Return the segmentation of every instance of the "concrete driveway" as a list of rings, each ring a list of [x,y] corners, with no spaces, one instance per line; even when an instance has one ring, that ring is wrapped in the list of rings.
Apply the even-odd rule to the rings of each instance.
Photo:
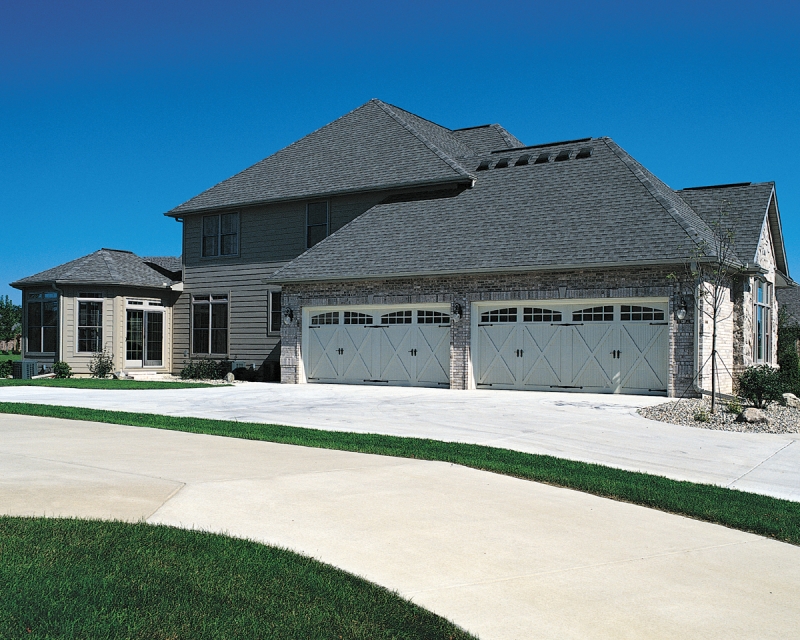
[[[5,514],[118,518],[224,532],[294,549],[381,584],[459,624],[484,639],[541,638],[654,638],[792,638],[800,627],[800,548],[757,536],[598,497],[453,465],[141,428],[0,414],[0,511]]]
[[[800,435],[746,434],[680,426],[647,420],[635,413],[638,407],[665,402],[666,398],[537,392],[493,391],[469,391],[336,385],[283,385],[255,383],[213,388],[140,391],[81,390],[38,387],[0,387],[0,401],[28,402],[270,423],[346,431],[379,433],[482,444],[597,463],[679,479],[721,485],[798,501],[800,497]]]

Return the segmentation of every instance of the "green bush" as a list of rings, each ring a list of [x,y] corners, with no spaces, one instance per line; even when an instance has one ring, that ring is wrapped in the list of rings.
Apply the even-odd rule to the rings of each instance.
[[[72,370],[69,364],[62,361],[58,361],[53,364],[52,369],[53,373],[55,374],[55,378],[62,379],[70,378],[72,375]]]
[[[739,396],[757,408],[762,408],[771,401],[781,401],[784,390],[784,378],[781,371],[769,365],[750,366],[738,376],[737,384]]]
[[[727,412],[738,415],[743,412],[743,407],[739,398],[734,398],[726,403],[726,408]]]
[[[181,379],[191,379],[195,380],[200,379],[210,380],[217,379],[222,379],[229,370],[225,363],[212,360],[204,360],[192,361],[184,367],[181,373]]]
[[[705,423],[710,421],[710,415],[709,411],[703,408],[699,408],[694,414],[694,421],[701,422]]]
[[[791,392],[796,395],[800,395],[800,358],[797,351],[796,342],[800,337],[800,328],[793,326],[780,326],[778,332],[778,339],[777,360],[780,368],[784,383],[785,391]]]
[[[0,379],[5,378],[12,375],[12,360],[6,360],[4,361],[0,361]]]
[[[99,378],[107,378],[113,370],[113,355],[104,350],[104,351],[93,354],[89,367],[92,377]]]

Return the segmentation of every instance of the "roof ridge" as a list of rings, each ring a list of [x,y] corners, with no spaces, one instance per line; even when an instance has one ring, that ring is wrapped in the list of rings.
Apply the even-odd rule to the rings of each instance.
[[[600,138],[606,145],[623,163],[652,196],[679,225],[693,242],[699,247],[707,244],[706,239],[703,235],[716,236],[713,231],[691,207],[674,191],[648,171],[638,162],[609,137]],[[671,203],[667,199],[659,188],[658,181],[666,188],[688,208],[693,212],[705,229],[702,229],[703,233],[694,226],[690,220]]]
[[[515,147],[520,140],[511,135],[503,126],[497,123],[495,123],[490,125],[490,127],[494,128],[503,138],[510,147]]]
[[[107,253],[108,249],[102,249],[97,253],[101,253],[104,263],[108,270],[111,278],[117,279],[122,278],[114,263],[112,258]]]
[[[372,99],[372,101],[410,133],[414,136],[457,173],[458,173],[475,181],[476,177],[454,159],[425,137],[422,133],[395,111],[392,106],[378,99]],[[449,132],[450,130],[443,127],[435,123],[431,123]]]

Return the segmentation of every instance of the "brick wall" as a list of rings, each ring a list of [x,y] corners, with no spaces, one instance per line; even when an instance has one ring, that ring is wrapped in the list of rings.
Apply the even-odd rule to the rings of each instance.
[[[668,394],[672,396],[691,395],[694,364],[693,304],[688,304],[688,315],[682,323],[675,320],[673,311],[680,297],[678,287],[667,276],[674,269],[652,268],[535,272],[514,274],[467,275],[379,280],[284,284],[282,305],[293,310],[295,322],[282,328],[281,374],[283,382],[298,383],[300,375],[302,312],[303,307],[362,305],[440,303],[461,304],[463,311],[463,318],[451,327],[451,350],[450,371],[451,389],[464,389],[468,386],[470,359],[470,321],[471,303],[479,301],[508,301],[546,299],[576,300],[594,298],[668,297],[669,303],[670,337]]]

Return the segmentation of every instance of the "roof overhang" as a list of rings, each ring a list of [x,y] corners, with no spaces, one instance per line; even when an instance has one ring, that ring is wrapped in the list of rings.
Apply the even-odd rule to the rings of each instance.
[[[10,283],[11,287],[21,290],[38,287],[67,286],[102,286],[129,287],[143,289],[152,289],[159,290],[172,288],[175,282],[164,283],[163,285],[150,285],[138,283],[120,282],[77,280],[49,280],[45,281],[17,281]]]
[[[474,186],[475,178],[461,176],[455,179],[420,181],[381,185],[376,187],[347,189],[343,190],[314,192],[295,197],[271,198],[256,200],[244,200],[239,202],[192,209],[179,210],[181,205],[163,214],[181,221],[184,216],[203,213],[279,203],[305,201],[323,199],[356,194],[381,192],[386,191],[411,191],[429,187],[440,187],[451,186],[455,188],[465,185],[469,187]]]

